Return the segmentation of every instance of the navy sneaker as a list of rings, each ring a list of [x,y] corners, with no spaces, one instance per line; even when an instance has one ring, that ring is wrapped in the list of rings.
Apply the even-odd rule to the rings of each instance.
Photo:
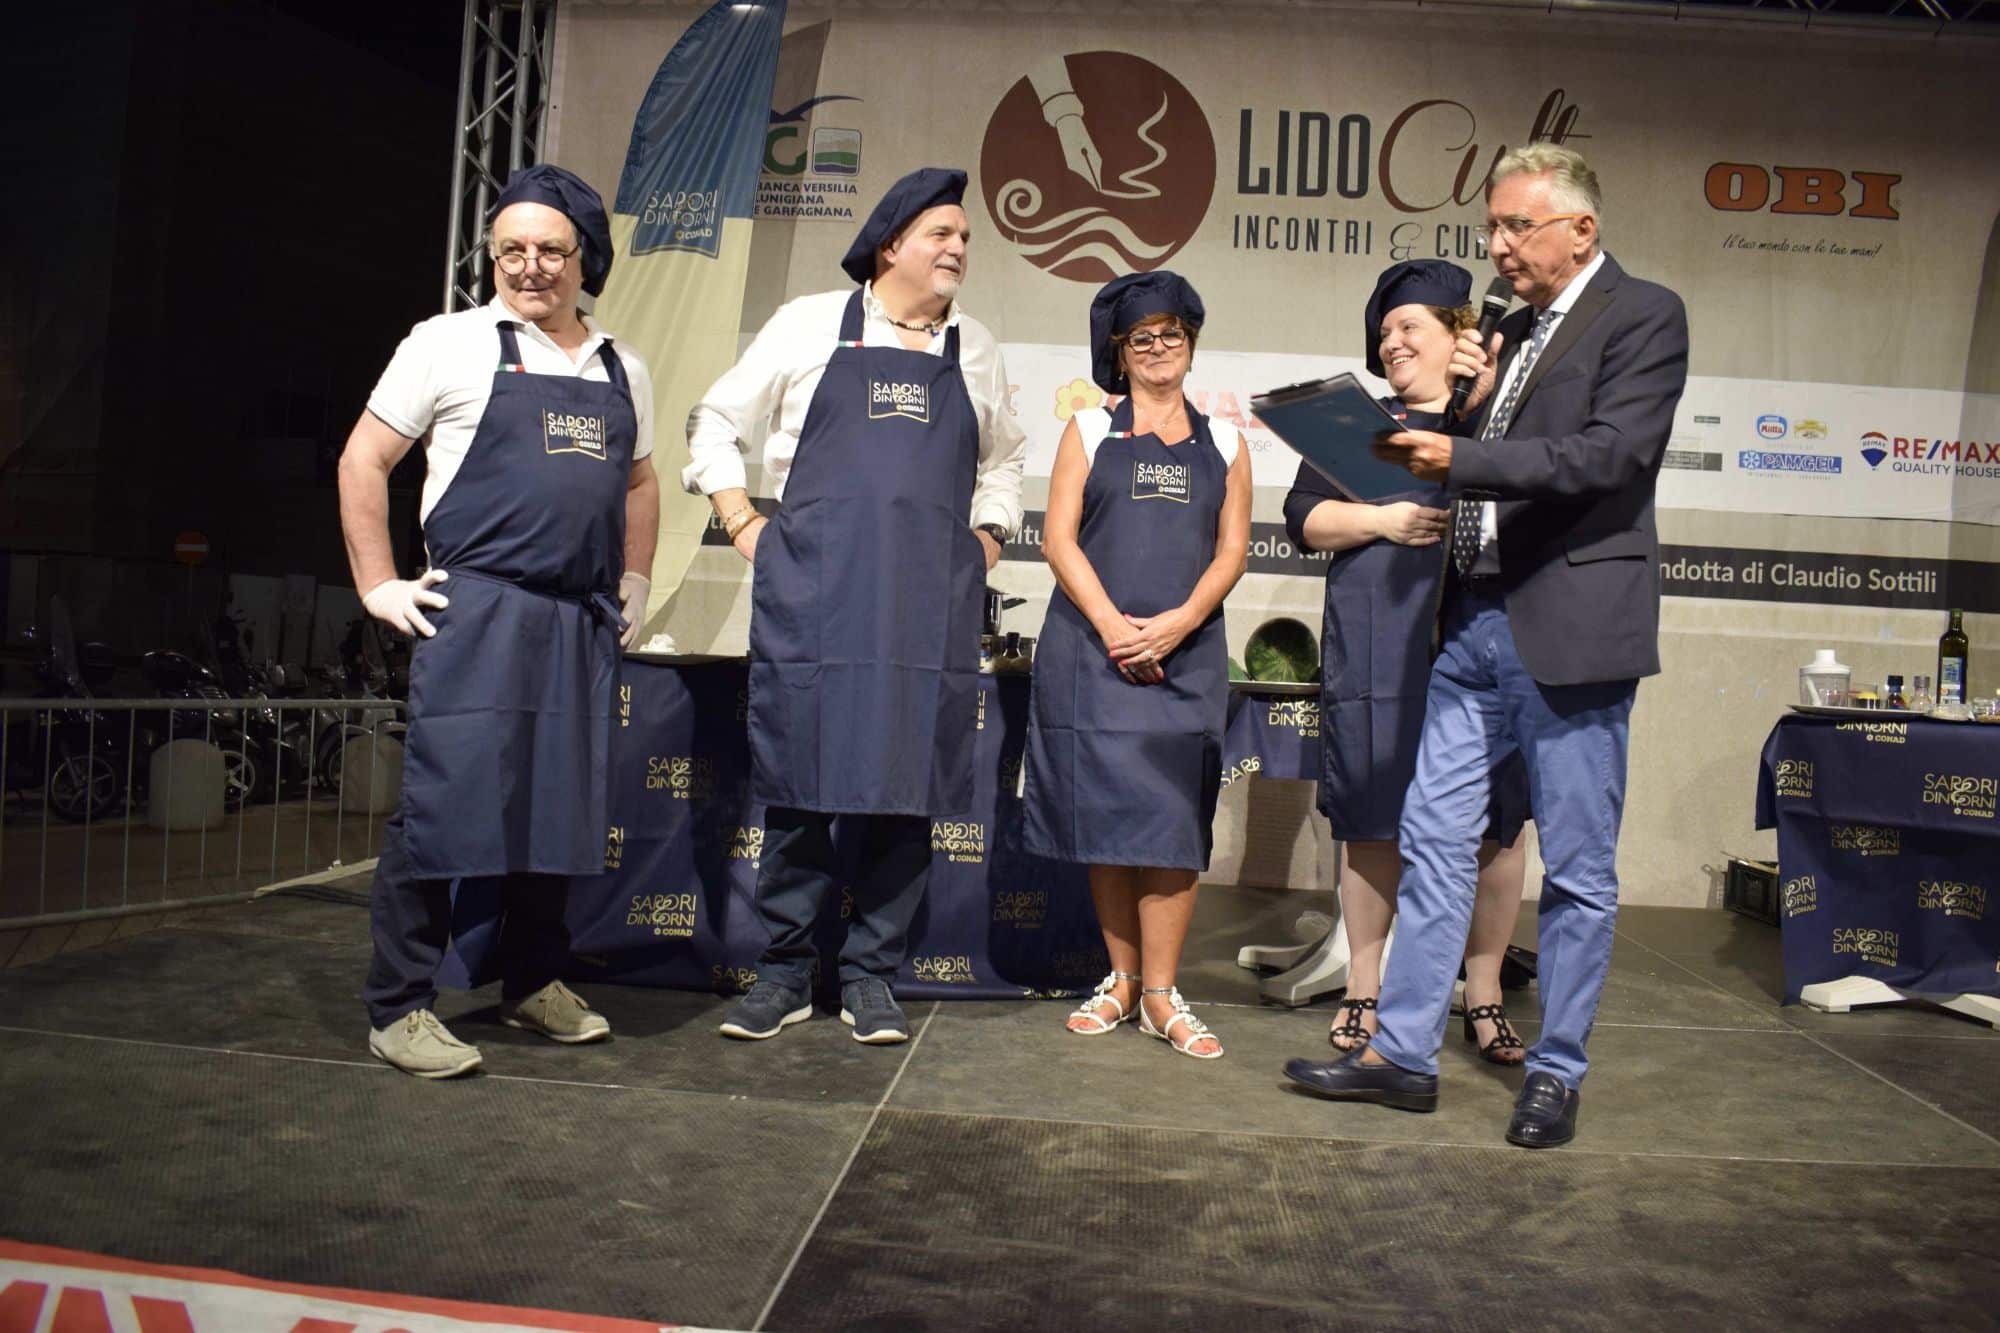
[[[879,978],[868,977],[843,984],[841,1020],[852,1028],[854,1040],[868,1044],[892,1044],[907,1041],[910,1035],[906,1018],[894,999],[887,983]]]
[[[739,1039],[760,1040],[774,1036],[786,1026],[808,1020],[813,1012],[807,989],[791,989],[774,980],[759,979],[732,1008],[719,1028],[723,1035]]]

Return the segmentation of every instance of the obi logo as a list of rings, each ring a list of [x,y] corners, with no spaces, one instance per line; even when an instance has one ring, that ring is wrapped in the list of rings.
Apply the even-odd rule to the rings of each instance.
[[[1889,454],[1890,444],[1889,437],[1878,431],[1869,431],[1861,437],[1859,451],[1872,470]]]
[[[1788,434],[1788,422],[1782,415],[1766,414],[1756,418],[1756,429],[1759,436],[1768,440],[1781,440]]]
[[[1816,881],[1812,875],[1804,875],[1785,881],[1781,887],[1781,899],[1782,909],[1787,919],[1816,911],[1817,903]]]
[[[890,382],[871,379],[869,394],[869,418],[874,419],[901,417],[924,423],[930,420],[928,398],[929,385],[925,382]]]
[[[1146,59],[1125,52],[1098,50],[1045,58],[1013,84],[989,117],[980,153],[979,176],[989,214],[1023,259],[1057,277],[1095,286],[1115,276],[1158,269],[1193,237],[1206,215],[1215,187],[1217,153],[1203,108],[1175,77]]]
[[[606,460],[606,418],[553,412],[545,409],[543,413],[546,454],[580,453],[601,461]]]
[[[1769,171],[1757,164],[1716,162],[1707,169],[1703,191],[1711,209],[1738,212],[1768,210],[1773,214],[1831,216],[1845,213],[1851,217],[1896,221],[1900,216],[1891,199],[1892,188],[1903,179],[1900,174],[1866,171],[1843,171],[1829,167],[1773,167]],[[1772,200],[1774,175],[1777,183],[1777,198]],[[1850,184],[1855,197],[1851,207],[1848,201]]]
[[[698,900],[693,893],[635,894],[631,899],[626,923],[628,927],[649,928],[655,937],[691,938],[698,914]]]
[[[1141,460],[1134,462],[1131,498],[1135,500],[1164,499],[1189,504],[1191,492],[1191,466],[1183,463],[1155,463]]]
[[[1898,932],[1877,928],[1840,927],[1833,930],[1832,953],[1837,954],[1854,954],[1867,962],[1882,966],[1895,966],[1899,958],[1900,938]]]
[[[714,258],[718,252],[722,232],[719,190],[669,190],[650,191],[643,203],[631,243],[633,255],[665,251],[690,251]]]

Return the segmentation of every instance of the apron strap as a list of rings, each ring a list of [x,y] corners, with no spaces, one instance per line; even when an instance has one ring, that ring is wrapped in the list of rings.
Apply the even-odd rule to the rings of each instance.
[[[629,381],[621,358],[615,352],[612,340],[607,334],[599,344],[598,353],[605,366],[609,382],[628,398],[632,397]]]
[[[515,331],[511,324],[503,322],[498,325],[500,344],[500,362],[496,370],[503,373],[526,373]]]
[[[858,286],[845,307],[837,342],[838,347],[858,348],[863,346],[863,308],[862,291]],[[960,327],[954,323],[947,331],[941,357],[947,364],[958,365],[960,358]]]

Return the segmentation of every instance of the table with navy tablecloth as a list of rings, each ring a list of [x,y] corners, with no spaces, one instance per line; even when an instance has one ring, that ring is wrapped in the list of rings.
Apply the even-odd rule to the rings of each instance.
[[[1886,712],[1880,718],[1793,714],[1780,718],[1763,748],[1757,794],[1757,827],[1777,829],[1785,998],[1829,1008],[1918,996],[1942,1000],[1992,1021],[2000,1016],[1990,997],[2000,996],[2000,918],[1991,899],[2000,891],[2000,727]]]

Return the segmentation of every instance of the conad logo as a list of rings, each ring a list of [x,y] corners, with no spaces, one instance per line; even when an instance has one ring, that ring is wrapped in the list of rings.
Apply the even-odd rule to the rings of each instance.
[[[1175,77],[1143,58],[1122,52],[1092,50],[1046,61],[1018,80],[997,105],[985,130],[979,175],[988,209],[998,229],[1025,259],[1057,277],[1094,285],[1127,273],[1157,269],[1186,244],[1201,224],[1214,191],[1216,163],[1213,137],[1201,106]]]

